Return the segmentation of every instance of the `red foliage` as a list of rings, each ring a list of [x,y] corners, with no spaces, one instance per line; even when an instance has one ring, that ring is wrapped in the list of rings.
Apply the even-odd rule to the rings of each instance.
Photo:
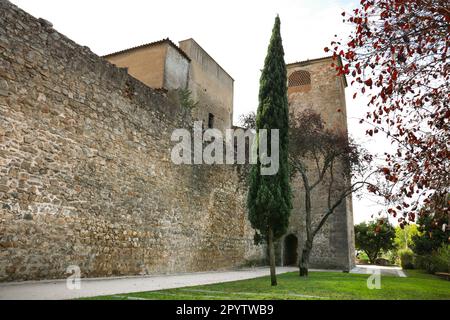
[[[408,220],[414,220],[423,204],[430,202],[433,197],[450,193],[450,153],[449,149],[450,133],[450,50],[450,2],[446,0],[361,0],[359,6],[350,13],[343,13],[346,22],[354,27],[348,42],[333,41],[330,48],[325,48],[326,52],[331,51],[336,59],[339,55],[345,62],[341,65],[333,64],[339,74],[345,74],[352,78],[352,85],[356,90],[369,96],[368,112],[365,121],[377,129],[367,130],[367,134],[372,136],[380,132],[390,137],[397,150],[394,154],[385,154],[386,165],[381,171],[392,188],[392,192],[384,197],[397,205],[396,210],[390,209],[389,213],[395,216],[401,211],[399,222],[403,223]],[[371,192],[379,192],[378,188],[372,188]]]

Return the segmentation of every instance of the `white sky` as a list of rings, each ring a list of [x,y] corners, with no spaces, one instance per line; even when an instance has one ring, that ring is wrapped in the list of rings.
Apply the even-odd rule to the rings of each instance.
[[[174,43],[192,37],[235,79],[235,123],[239,115],[257,109],[259,79],[276,14],[280,15],[282,26],[282,34],[287,63],[326,56],[323,50],[333,39],[334,35],[345,36],[349,29],[342,21],[341,13],[357,7],[359,0],[260,0],[256,1],[166,0],[127,0],[79,0],[75,1],[35,0],[11,0],[18,6],[36,17],[41,17],[53,23],[55,29],[64,34],[79,44],[89,46],[98,56],[169,37]],[[350,134],[372,152],[386,148],[386,141],[368,140],[365,136],[365,128],[354,118],[361,118],[366,111],[363,101],[352,99],[353,94],[352,89],[347,88],[347,110]],[[383,208],[368,200],[358,200],[354,198],[354,212],[355,224],[368,219]]]

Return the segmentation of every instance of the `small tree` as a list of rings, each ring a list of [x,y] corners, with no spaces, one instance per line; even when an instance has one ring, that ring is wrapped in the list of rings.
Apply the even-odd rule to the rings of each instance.
[[[279,171],[274,175],[261,175],[261,164],[259,151],[256,165],[252,166],[250,177],[250,184],[248,198],[249,219],[252,225],[257,231],[255,238],[267,240],[269,251],[271,282],[273,286],[277,285],[275,266],[275,260],[274,241],[284,235],[288,227],[290,212],[292,208],[291,199],[291,193],[289,181],[288,154],[288,131],[289,119],[287,95],[287,74],[280,30],[280,20],[277,16],[260,81],[259,105],[256,122],[257,136],[259,140],[259,130],[264,129],[269,130],[268,141],[271,141],[270,129],[279,129]]]
[[[188,89],[181,89],[177,92],[179,92],[180,102],[181,106],[189,110],[191,110],[198,107],[199,102],[192,99],[192,92]]]
[[[424,214],[418,218],[417,223],[419,227],[419,233],[413,236],[412,239],[413,244],[412,248],[415,253],[419,255],[429,255],[439,249],[442,245],[450,243],[450,231],[442,227],[442,225],[447,223],[447,217],[443,216],[439,217],[436,217],[430,214]]]
[[[375,264],[377,259],[382,251],[386,251],[395,248],[395,229],[386,218],[380,220],[367,223],[362,223],[355,226],[355,239],[356,249],[364,251],[367,255],[371,264]]]
[[[410,249],[413,244],[413,237],[419,234],[419,232],[417,226],[418,225],[412,224],[411,225],[407,225],[402,228],[400,226],[395,228],[396,235],[395,242],[396,246],[398,250],[406,250]]]
[[[366,185],[372,186],[368,181],[370,174],[364,177],[372,158],[354,144],[349,142],[346,132],[337,132],[326,129],[320,115],[314,111],[307,109],[302,112],[291,115],[290,137],[291,145],[290,162],[293,169],[293,174],[299,174],[303,185],[302,196],[305,204],[304,210],[306,233],[306,239],[299,263],[300,276],[308,276],[309,261],[314,239],[331,215],[345,202],[346,198]],[[322,196],[327,199],[326,208],[320,217],[317,223],[313,223],[312,214],[314,207],[312,197],[315,192],[319,192],[320,185],[327,191]],[[353,171],[356,181],[352,184],[350,180]]]

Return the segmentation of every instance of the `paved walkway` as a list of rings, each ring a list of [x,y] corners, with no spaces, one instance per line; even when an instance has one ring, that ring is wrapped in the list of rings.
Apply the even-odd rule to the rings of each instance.
[[[403,277],[407,277],[405,273],[403,272],[402,268],[398,267],[377,266],[373,265],[357,265],[355,268],[350,271],[350,273],[359,274],[372,274],[375,272],[379,272],[381,276],[382,275],[386,275]]]
[[[255,268],[236,271],[213,272],[139,277],[105,278],[91,279],[81,279],[81,290],[68,290],[66,280],[42,281],[37,281],[10,283],[0,284],[0,300],[56,300],[71,299],[109,295],[125,294],[138,292],[153,291],[227,282],[249,279],[266,276],[270,273],[268,268]],[[395,267],[367,266],[357,266],[350,272],[358,274],[372,274],[375,270],[379,270],[381,275],[390,275],[406,277],[401,268]],[[277,274],[297,271],[297,267],[277,267]],[[343,272],[338,270],[332,270],[310,269],[311,272],[317,271],[326,272]]]
[[[68,290],[65,280],[24,282],[0,284],[0,300],[58,300],[121,294],[169,289],[235,281],[261,277],[269,274],[269,268],[256,268],[236,271],[214,272],[187,274],[135,277],[113,278],[89,279],[81,279],[81,290]],[[277,273],[280,274],[297,270],[297,268],[292,267],[277,267]]]

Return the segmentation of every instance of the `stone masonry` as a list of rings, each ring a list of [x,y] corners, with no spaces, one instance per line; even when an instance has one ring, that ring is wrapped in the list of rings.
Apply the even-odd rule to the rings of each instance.
[[[127,74],[126,70],[118,68],[55,31],[47,21],[36,19],[7,1],[1,0],[0,5],[0,281],[64,278],[69,265],[79,265],[83,277],[111,276],[216,270],[236,267],[263,258],[263,249],[253,245],[253,231],[248,223],[245,207],[245,179],[240,167],[226,166],[176,166],[170,161],[171,135],[174,128],[188,128],[191,122],[187,113],[171,95],[148,87]]]
[[[248,166],[174,165],[171,160],[171,133],[178,128],[191,128],[194,119],[200,119],[207,123],[213,115],[215,128],[226,129],[232,127],[234,80],[215,60],[192,39],[182,41],[178,47],[167,39],[151,44],[125,50],[102,58],[55,31],[49,22],[31,16],[6,0],[0,0],[0,281],[31,280],[65,278],[68,266],[79,266],[83,277],[94,277],[221,270],[265,262],[266,252],[264,246],[255,246],[253,241],[254,231],[248,222],[246,206]],[[290,109],[294,111],[309,107],[320,112],[330,128],[346,131],[345,78],[336,76],[329,57],[287,65],[288,76],[301,72],[289,88]],[[313,267],[351,269],[354,264],[352,205],[350,198],[329,220],[315,240],[311,261]],[[302,189],[299,179],[293,179],[294,205],[288,233],[279,242],[276,255],[280,265],[296,260],[301,251],[304,240]],[[188,88],[199,105],[193,112],[181,105],[176,89]],[[314,220],[318,219],[324,210],[324,189],[314,194]]]
[[[333,62],[331,57],[316,59],[294,63],[287,65],[289,82],[288,89],[290,111],[296,113],[309,108],[321,114],[327,128],[334,131],[347,133],[347,115],[344,89],[347,85],[345,77],[337,77],[335,69],[330,67]],[[320,232],[315,237],[310,261],[311,267],[336,269],[349,271],[355,266],[355,253],[352,203],[351,196],[344,203],[337,208],[334,214],[330,216]],[[289,229],[285,237],[281,239],[278,251],[279,261],[282,266],[289,258],[288,240],[295,236],[297,240],[297,247],[292,250],[297,250],[297,257],[300,257],[306,237],[304,210],[304,189],[300,176],[292,179],[293,203],[294,208],[291,215]],[[316,227],[326,211],[328,190],[326,185],[320,185],[312,194],[312,225]],[[350,182],[345,180],[336,173],[332,199],[343,187],[348,187]],[[311,169],[309,179],[314,182],[317,177],[316,172]],[[314,164],[310,163],[310,168],[314,168]],[[335,168],[335,172],[339,172],[339,168]]]

